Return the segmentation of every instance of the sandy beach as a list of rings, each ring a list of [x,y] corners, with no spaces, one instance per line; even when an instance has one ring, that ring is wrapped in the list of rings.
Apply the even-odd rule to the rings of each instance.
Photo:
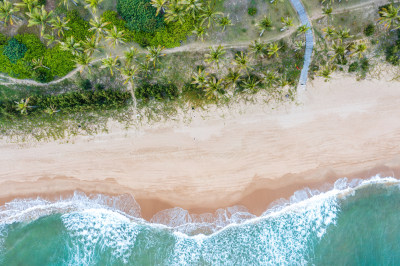
[[[150,219],[157,211],[178,206],[196,213],[212,211],[216,209],[239,204],[243,205],[256,214],[262,213],[273,200],[292,195],[294,191],[306,187],[319,188],[342,177],[353,177],[367,178],[379,173],[396,177],[400,175],[400,83],[396,82],[372,80],[358,81],[348,77],[337,77],[327,83],[320,79],[310,82],[307,91],[299,95],[299,104],[293,104],[272,110],[267,106],[259,104],[247,107],[246,113],[203,119],[194,110],[191,124],[178,123],[167,123],[138,130],[113,128],[109,134],[103,134],[92,137],[78,137],[70,143],[41,143],[31,146],[22,146],[4,141],[0,145],[0,204],[18,197],[34,197],[40,195],[52,197],[78,190],[90,193],[121,194],[130,192],[141,205],[143,217]]]

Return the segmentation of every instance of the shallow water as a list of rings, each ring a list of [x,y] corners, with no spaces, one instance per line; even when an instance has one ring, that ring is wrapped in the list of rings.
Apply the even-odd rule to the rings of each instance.
[[[214,215],[191,216],[186,211],[177,208],[160,214],[153,219],[153,224],[140,219],[140,208],[131,196],[123,196],[114,198],[98,195],[90,198],[82,194],[77,194],[72,198],[51,202],[39,199],[33,200],[17,200],[6,205],[0,209],[0,265],[7,265],[209,265],[357,265],[390,265],[400,261],[400,212],[400,196],[399,183],[396,179],[376,177],[367,181],[354,181],[349,184],[345,179],[339,180],[331,190],[324,192],[305,190],[297,192],[291,199],[269,209],[260,218],[245,212],[245,208],[235,207],[217,211]]]

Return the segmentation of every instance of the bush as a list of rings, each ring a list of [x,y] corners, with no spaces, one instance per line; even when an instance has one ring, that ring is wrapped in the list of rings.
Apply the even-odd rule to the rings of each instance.
[[[257,13],[257,8],[253,7],[249,7],[251,8],[248,8],[248,14],[251,16],[255,16]]]
[[[73,36],[76,41],[79,41],[87,39],[86,38],[91,36],[93,34],[89,31],[90,27],[90,24],[82,18],[80,17],[78,12],[76,10],[72,11],[69,11],[66,16],[66,19],[69,20],[68,24],[69,30],[64,31],[64,35],[63,39],[65,40],[67,38],[71,36]]]
[[[23,58],[25,54],[28,49],[25,45],[14,38],[13,38],[9,40],[7,45],[4,48],[3,53],[6,57],[7,56],[11,63],[16,63],[19,59]]]
[[[368,72],[370,65],[369,60],[367,58],[363,58],[361,61],[361,70],[364,72]]]
[[[368,24],[366,28],[364,29],[364,33],[367,37],[372,36],[375,32],[375,25],[371,23],[372,24]]]
[[[117,8],[118,12],[121,16],[127,23],[126,25],[129,29],[140,32],[153,33],[164,26],[164,22],[161,14],[156,15],[156,9],[151,4],[150,0],[117,0]]]
[[[174,85],[163,85],[157,84],[153,85],[149,84],[144,84],[144,85],[136,89],[135,93],[135,97],[139,100],[146,102],[153,99],[158,100],[171,100],[175,99],[178,95],[178,90],[176,86]]]
[[[351,72],[356,72],[359,68],[359,64],[356,60],[355,62],[351,63],[349,66],[348,72],[353,73]]]

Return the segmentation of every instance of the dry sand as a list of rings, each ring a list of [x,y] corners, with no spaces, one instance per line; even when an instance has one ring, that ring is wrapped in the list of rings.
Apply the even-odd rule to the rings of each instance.
[[[299,96],[300,105],[292,104],[273,111],[260,104],[249,107],[246,113],[225,118],[218,117],[202,120],[197,113],[190,125],[179,123],[167,123],[154,128],[121,130],[116,128],[109,134],[104,134],[93,137],[79,137],[72,143],[43,143],[30,147],[21,147],[16,144],[4,143],[0,144],[0,201],[4,202],[13,198],[42,195],[55,196],[79,189],[86,192],[113,194],[132,193],[140,204],[144,218],[149,218],[158,211],[175,205],[199,213],[242,203],[254,213],[259,214],[266,209],[269,203],[276,199],[289,196],[295,191],[304,187],[319,187],[328,182],[332,183],[338,178],[346,176],[367,178],[378,173],[397,177],[400,164],[400,83],[374,80],[357,82],[354,78],[337,77],[327,84],[321,78],[309,84],[308,90]]]

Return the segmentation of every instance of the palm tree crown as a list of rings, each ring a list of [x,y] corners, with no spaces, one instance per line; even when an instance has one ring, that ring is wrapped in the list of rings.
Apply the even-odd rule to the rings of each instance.
[[[217,48],[213,47],[210,47],[210,53],[205,55],[206,56],[206,60],[205,61],[210,64],[216,64],[217,68],[219,68],[219,63],[222,57],[226,52],[223,46],[219,45]]]
[[[36,7],[32,9],[32,12],[25,13],[29,16],[28,27],[39,25],[41,29],[41,36],[43,36],[45,29],[46,25],[50,20],[53,13],[53,11],[48,12],[46,11],[44,6],[42,6],[41,9],[37,8]]]
[[[19,8],[12,3],[7,0],[3,0],[5,1],[0,2],[0,20],[3,21],[6,26],[8,22],[9,23],[12,25],[16,20],[16,16],[15,18],[14,14],[19,11]]]

